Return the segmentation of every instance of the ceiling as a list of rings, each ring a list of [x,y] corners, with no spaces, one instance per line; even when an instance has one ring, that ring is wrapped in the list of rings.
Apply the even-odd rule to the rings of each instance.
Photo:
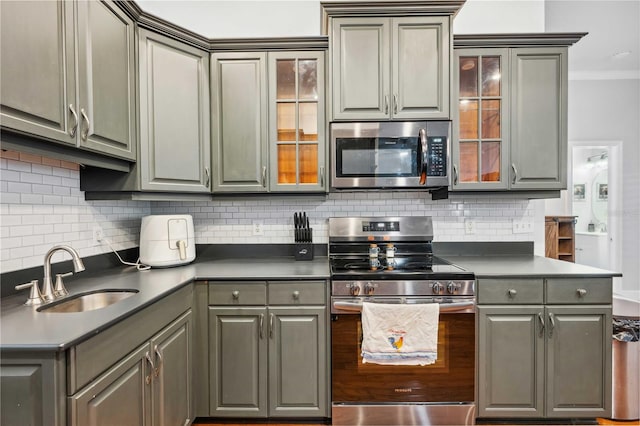
[[[545,31],[550,32],[587,32],[590,33],[570,48],[569,57],[570,79],[640,79],[640,0],[545,0]]]
[[[640,79],[640,0],[466,0],[477,5],[483,5],[492,15],[508,6],[512,9],[528,4],[535,9],[544,11],[544,27],[546,32],[589,32],[587,36],[570,48],[569,59],[569,79]],[[254,37],[266,33],[277,31],[279,36],[319,35],[319,0],[291,0],[231,1],[211,0],[189,1],[167,0],[136,0],[142,9],[206,37],[215,38],[215,33],[238,37]],[[529,16],[518,27],[523,32],[530,32],[525,23],[538,18]],[[283,9],[288,17],[281,17]]]

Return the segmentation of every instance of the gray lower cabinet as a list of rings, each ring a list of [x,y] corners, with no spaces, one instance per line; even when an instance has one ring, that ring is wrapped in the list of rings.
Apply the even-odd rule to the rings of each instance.
[[[193,419],[191,411],[191,334],[191,311],[188,311],[95,380],[79,392],[69,398],[72,425],[188,425]]]
[[[94,1],[43,1],[31,2],[9,1],[1,3],[1,86],[2,96],[1,115],[3,128],[127,160],[136,160],[134,22],[112,0]]]
[[[266,60],[266,52],[227,52],[211,54],[211,66],[212,138],[214,171],[213,180],[213,192],[266,192],[268,188],[268,134]]]
[[[478,373],[477,388],[479,417],[568,418],[608,417],[611,413],[611,279],[573,279],[522,279],[478,280]]]
[[[62,426],[67,424],[66,419],[65,389],[66,385],[65,368],[65,352],[7,352],[3,351],[0,355],[0,424],[10,426],[41,426]]]
[[[332,18],[331,68],[332,72],[332,116],[333,120],[404,119],[449,118],[449,66],[451,49],[450,20],[449,16],[421,16],[417,17],[380,17]]]
[[[454,87],[453,98],[455,103],[453,116],[455,124],[453,133],[452,154],[453,180],[452,187],[454,191],[555,191],[567,188],[567,128],[568,46],[578,41],[584,34],[550,34],[541,39],[536,33],[517,37],[510,35],[459,35],[454,37]]]
[[[210,397],[210,417],[326,417],[328,412],[327,319],[325,303],[326,287],[324,281],[295,282],[254,282],[220,283],[210,282],[209,303],[214,305],[209,307]]]

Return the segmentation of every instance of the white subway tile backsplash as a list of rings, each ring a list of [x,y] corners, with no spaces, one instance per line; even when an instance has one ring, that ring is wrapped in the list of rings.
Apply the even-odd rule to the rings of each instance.
[[[314,199],[276,197],[259,199],[170,202],[114,201],[85,201],[83,193],[79,189],[79,166],[69,162],[5,151],[0,154],[1,236],[2,257],[0,267],[3,272],[43,265],[43,254],[54,244],[66,243],[76,248],[82,257],[111,252],[107,244],[94,244],[92,229],[94,224],[100,225],[106,237],[117,251],[139,245],[139,230],[141,218],[149,214],[193,214],[197,244],[293,243],[293,212],[306,211],[313,229],[314,243],[328,243],[327,218],[335,216],[428,215],[433,217],[435,241],[534,241],[534,234],[512,234],[512,222],[513,218],[534,217],[536,212],[527,200],[504,200],[479,198],[431,201],[429,194],[412,192],[372,193],[366,192],[329,194],[325,199]],[[476,234],[465,234],[464,219],[476,220]],[[253,220],[262,220],[264,236],[253,236]]]

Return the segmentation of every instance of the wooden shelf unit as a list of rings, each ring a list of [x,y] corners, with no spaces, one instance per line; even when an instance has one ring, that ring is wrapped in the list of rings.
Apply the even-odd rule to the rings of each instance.
[[[570,262],[575,262],[575,230],[576,216],[545,216],[545,256],[551,258],[562,260]]]

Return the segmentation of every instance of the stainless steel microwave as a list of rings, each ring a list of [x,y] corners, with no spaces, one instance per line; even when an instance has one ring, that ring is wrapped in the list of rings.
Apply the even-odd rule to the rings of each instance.
[[[450,143],[451,121],[413,121],[411,122],[347,122],[331,123],[331,190],[402,189],[431,189],[437,187],[448,187],[450,180]]]

